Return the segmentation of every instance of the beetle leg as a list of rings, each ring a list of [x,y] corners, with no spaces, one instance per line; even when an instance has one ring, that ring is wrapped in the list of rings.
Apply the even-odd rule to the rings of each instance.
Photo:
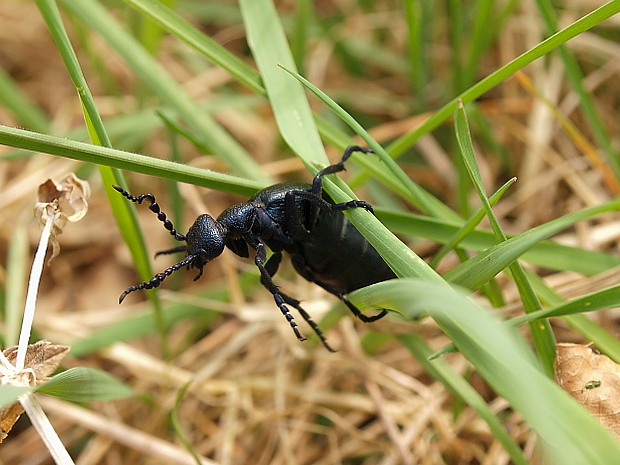
[[[299,301],[281,292],[281,294],[286,303],[296,308],[304,319],[317,335],[321,341],[325,348],[331,352],[336,352],[327,342],[326,338],[322,331],[307,312],[301,306]]]
[[[256,237],[250,236],[246,239],[252,247],[256,249],[255,263],[261,275],[261,282],[269,291],[272,295],[276,304],[289,323],[297,338],[301,341],[307,340],[299,331],[298,326],[288,308],[285,304],[286,300],[273,281],[269,272],[265,267],[264,263],[266,262],[266,250],[263,243]]]
[[[382,309],[380,313],[376,315],[372,316],[368,316],[362,313],[356,306],[351,303],[345,295],[340,294],[336,294],[347,306],[355,316],[359,318],[362,321],[367,323],[369,322],[373,322],[385,316],[389,312],[385,309]]]
[[[312,188],[312,193],[320,196],[320,194],[322,191],[322,184],[323,182],[322,177],[325,175],[332,174],[346,170],[344,163],[354,152],[373,153],[372,149],[356,146],[348,146],[345,150],[341,159],[338,163],[329,166],[325,168],[318,172],[313,181]]]
[[[346,148],[341,160],[337,163],[329,166],[318,172],[313,181],[311,193],[315,195],[322,200],[321,196],[323,183],[323,176],[330,174],[332,174],[346,170],[344,163],[354,152],[373,153],[372,149],[355,146],[350,146]],[[375,213],[371,205],[366,202],[358,200],[351,200],[351,201],[334,205],[330,205],[330,209],[341,211],[353,208],[363,208],[373,214]]]
[[[155,257],[166,254],[172,254],[182,252],[186,252],[187,248],[188,247],[184,245],[182,246],[176,247],[171,249],[160,251],[155,254]]]
[[[256,245],[256,255],[255,262],[261,274],[261,282],[272,294],[276,303],[285,317],[289,322],[295,334],[300,341],[306,340],[299,331],[297,325],[285,304],[290,305],[297,309],[303,318],[317,335],[325,347],[332,352],[336,352],[328,343],[322,331],[307,312],[302,308],[299,301],[280,291],[273,281],[272,277],[276,274],[282,257],[282,252],[275,252],[263,266],[266,256],[266,251],[263,244],[259,242]],[[250,242],[251,246],[254,243]]]

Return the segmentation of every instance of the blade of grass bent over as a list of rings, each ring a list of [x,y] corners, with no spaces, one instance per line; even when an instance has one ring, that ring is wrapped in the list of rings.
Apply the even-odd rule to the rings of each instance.
[[[351,293],[350,298],[356,304],[362,304],[371,308],[395,308],[406,315],[418,314],[420,308],[425,309],[464,355],[499,395],[503,397],[517,410],[542,438],[543,444],[556,460],[552,463],[573,464],[614,463],[620,454],[620,446],[605,428],[556,384],[542,373],[525,339],[513,328],[509,328],[492,313],[483,309],[459,292],[425,281],[414,279],[403,279],[382,282]]]
[[[483,205],[498,242],[501,243],[507,240],[506,236],[502,230],[488,200],[476,160],[467,118],[463,104],[459,102],[454,117],[454,123],[457,140],[465,167]],[[553,377],[554,371],[553,367],[555,358],[555,339],[548,319],[529,323],[535,346],[541,362],[548,376]],[[541,309],[542,307],[519,262],[516,260],[511,262],[509,266],[520,294],[526,313],[530,313]]]
[[[295,63],[277,12],[271,0],[241,0],[240,5],[249,45],[262,77],[263,82],[282,137],[314,174],[318,170],[313,164],[318,162],[324,165],[329,164],[315,124],[313,115],[303,88],[300,84],[289,78],[278,66],[280,64],[295,70]]]
[[[260,70],[281,132],[286,141],[315,174],[318,169],[313,165],[317,160],[318,154],[315,150],[323,151],[314,121],[302,86],[280,69],[277,64],[294,70],[294,61],[275,9],[270,0],[241,0],[241,5],[248,36],[249,43]],[[400,241],[382,226],[378,220],[366,212],[349,211],[350,218],[360,231],[382,255],[398,275],[420,276],[441,280],[437,274]],[[324,185],[336,203],[352,199],[350,191],[346,194],[341,190],[347,186],[336,178],[333,182],[342,188],[338,191],[328,178]],[[373,149],[383,150],[373,140]],[[322,164],[326,164],[326,158],[321,157]]]

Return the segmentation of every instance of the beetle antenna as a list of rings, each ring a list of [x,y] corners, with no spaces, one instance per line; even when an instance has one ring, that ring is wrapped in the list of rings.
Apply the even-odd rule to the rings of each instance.
[[[165,279],[168,276],[186,266],[190,266],[198,255],[188,255],[183,260],[160,273],[158,273],[149,281],[143,281],[143,282],[128,288],[119,296],[119,304],[122,303],[127,295],[135,291],[143,289],[150,289],[158,287]]]
[[[157,215],[158,219],[164,224],[165,229],[169,231],[174,238],[179,241],[186,241],[186,237],[176,231],[172,222],[168,220],[166,215],[160,208],[153,194],[149,193],[141,195],[137,197],[133,196],[121,187],[117,185],[113,185],[112,187],[127,199],[135,203],[141,204],[146,199],[150,204],[148,208]]]

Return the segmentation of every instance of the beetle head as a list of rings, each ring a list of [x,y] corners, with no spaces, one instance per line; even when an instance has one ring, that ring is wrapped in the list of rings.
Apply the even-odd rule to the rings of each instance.
[[[226,229],[223,225],[208,214],[203,214],[198,217],[185,236],[187,245],[187,254],[195,257],[191,264],[192,267],[201,269],[206,263],[218,257],[224,250],[226,239]]]

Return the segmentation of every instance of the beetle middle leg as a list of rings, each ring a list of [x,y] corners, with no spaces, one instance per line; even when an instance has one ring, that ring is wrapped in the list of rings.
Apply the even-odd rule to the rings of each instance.
[[[313,180],[311,193],[322,199],[321,195],[323,188],[323,176],[340,172],[346,170],[344,163],[354,152],[373,153],[372,149],[358,146],[349,146],[346,149],[341,159],[338,163],[328,166],[317,173]],[[356,200],[352,200],[347,202],[338,204],[330,205],[330,208],[341,211],[353,208],[363,208],[374,214],[372,206],[364,201]]]
[[[331,352],[336,352],[328,343],[324,334],[308,313],[301,306],[299,301],[280,291],[273,281],[273,276],[277,273],[282,257],[282,252],[277,251],[267,261],[264,266],[257,263],[258,268],[261,273],[261,282],[272,294],[276,303],[291,325],[297,337],[302,341],[306,339],[299,332],[297,327],[285,304],[295,307],[303,318],[317,335],[325,347]],[[257,258],[259,255],[259,250],[257,247]],[[284,303],[279,303],[280,298]],[[264,246],[261,250],[265,251]]]

